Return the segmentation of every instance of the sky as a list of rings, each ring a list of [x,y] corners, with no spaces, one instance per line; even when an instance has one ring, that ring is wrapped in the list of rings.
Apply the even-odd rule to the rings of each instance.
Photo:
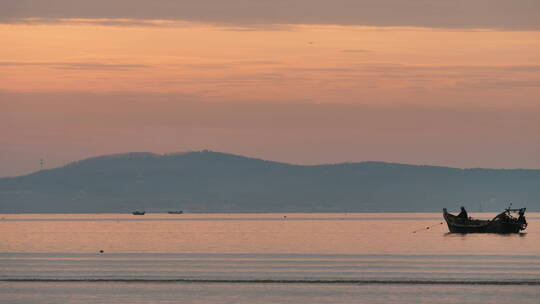
[[[469,0],[465,1],[407,0],[227,0],[146,0],[0,0],[0,176],[14,176],[39,170],[41,157],[47,169],[97,155],[141,151],[168,153],[207,149],[300,164],[351,162],[371,160],[459,167],[514,168],[540,168],[540,2],[536,0]]]

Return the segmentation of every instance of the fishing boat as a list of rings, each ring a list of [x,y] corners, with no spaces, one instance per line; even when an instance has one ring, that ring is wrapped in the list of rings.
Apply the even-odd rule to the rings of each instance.
[[[183,214],[183,211],[179,210],[180,211],[168,211],[168,214]]]
[[[145,215],[146,212],[144,211],[133,211],[132,214],[135,215]]]
[[[485,220],[475,219],[468,216],[464,208],[462,206],[462,212],[457,216],[449,213],[445,207],[443,210],[443,216],[451,233],[497,233],[501,234],[518,233],[527,228],[527,223],[524,214],[527,208],[513,209],[508,208],[490,220]],[[513,214],[518,213],[517,219]]]

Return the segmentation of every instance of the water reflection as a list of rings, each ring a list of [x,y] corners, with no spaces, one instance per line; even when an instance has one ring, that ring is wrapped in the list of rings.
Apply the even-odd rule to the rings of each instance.
[[[102,250],[106,253],[212,253],[225,254],[229,253],[272,254],[388,254],[463,254],[490,255],[497,254],[530,255],[540,253],[540,228],[537,224],[538,213],[530,213],[530,224],[525,233],[510,235],[479,234],[463,235],[449,234],[446,225],[441,224],[441,213],[348,213],[344,214],[185,214],[181,215],[153,214],[138,217],[124,214],[58,214],[2,215],[6,219],[0,222],[0,252],[33,253],[96,253]]]

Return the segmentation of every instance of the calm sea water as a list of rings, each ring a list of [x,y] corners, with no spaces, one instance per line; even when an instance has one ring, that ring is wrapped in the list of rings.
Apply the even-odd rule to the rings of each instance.
[[[144,216],[117,214],[58,214],[0,215],[0,303],[175,303],[181,301],[185,303],[455,303],[537,303],[540,296],[540,213],[528,213],[529,226],[525,233],[510,235],[471,234],[467,235],[449,234],[440,214],[422,213],[350,213],[346,214],[148,214]],[[472,214],[480,218],[489,218],[494,214]]]

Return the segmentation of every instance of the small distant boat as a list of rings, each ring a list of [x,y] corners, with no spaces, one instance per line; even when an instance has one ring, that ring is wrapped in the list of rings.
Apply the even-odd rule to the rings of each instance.
[[[145,215],[146,212],[144,211],[133,211],[132,214],[135,215]]]
[[[517,233],[526,229],[527,223],[524,215],[527,208],[513,209],[507,208],[507,209],[490,220],[486,220],[474,219],[468,216],[464,208],[462,206],[462,212],[457,216],[449,213],[445,207],[443,210],[443,216],[451,233],[496,233],[500,234]],[[518,217],[513,216],[512,213],[517,213]]]
[[[183,214],[183,211],[179,210],[180,211],[168,211],[168,214]]]

